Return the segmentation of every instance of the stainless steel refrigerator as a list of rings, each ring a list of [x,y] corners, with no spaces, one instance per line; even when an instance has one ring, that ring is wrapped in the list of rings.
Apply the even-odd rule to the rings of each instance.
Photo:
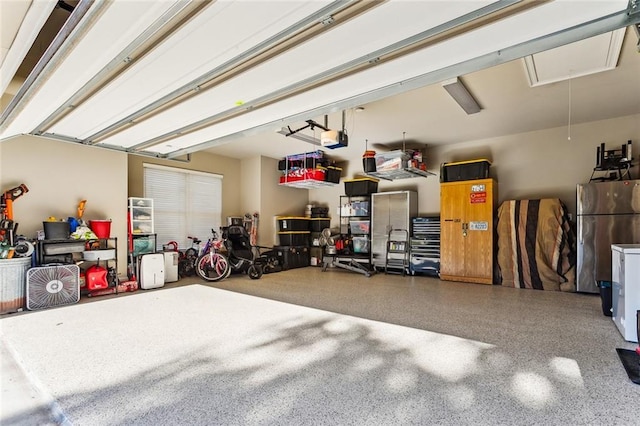
[[[599,293],[598,282],[612,282],[612,259],[611,244],[640,244],[640,180],[628,180],[626,181],[612,181],[582,184],[577,185],[577,291],[582,292]]]

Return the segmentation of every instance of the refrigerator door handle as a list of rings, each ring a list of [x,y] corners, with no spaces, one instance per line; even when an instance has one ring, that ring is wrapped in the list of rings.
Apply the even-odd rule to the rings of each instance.
[[[578,230],[583,229],[583,217],[582,215],[578,215]],[[584,237],[583,232],[579,232],[579,239],[578,244],[582,245],[584,242]]]

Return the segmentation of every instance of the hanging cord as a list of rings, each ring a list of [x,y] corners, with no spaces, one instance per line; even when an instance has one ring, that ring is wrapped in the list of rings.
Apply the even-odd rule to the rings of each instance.
[[[569,73],[569,86],[568,107],[568,135],[567,140],[571,141],[571,125],[572,103],[572,81],[571,70]]]

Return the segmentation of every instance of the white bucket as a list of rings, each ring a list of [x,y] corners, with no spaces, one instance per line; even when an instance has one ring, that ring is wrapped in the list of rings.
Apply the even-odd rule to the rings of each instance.
[[[315,206],[310,204],[308,205],[306,205],[305,213],[305,217],[310,218],[312,215],[312,208]]]

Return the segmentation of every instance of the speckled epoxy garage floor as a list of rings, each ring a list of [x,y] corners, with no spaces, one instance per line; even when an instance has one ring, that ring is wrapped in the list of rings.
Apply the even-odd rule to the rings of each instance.
[[[618,359],[615,347],[635,348],[635,344],[624,342],[610,318],[603,316],[599,296],[548,292],[439,281],[432,278],[377,274],[370,278],[343,270],[306,268],[262,276],[259,281],[236,275],[213,286],[198,279],[181,280],[162,289],[85,300],[74,306],[2,316],[3,341],[26,373],[27,382],[40,393],[33,400],[51,402],[72,424],[559,424],[636,424],[640,387],[631,383]],[[3,424],[27,424],[43,412],[33,401],[22,410],[12,410],[8,419],[3,408]],[[3,370],[3,401],[6,388]]]

